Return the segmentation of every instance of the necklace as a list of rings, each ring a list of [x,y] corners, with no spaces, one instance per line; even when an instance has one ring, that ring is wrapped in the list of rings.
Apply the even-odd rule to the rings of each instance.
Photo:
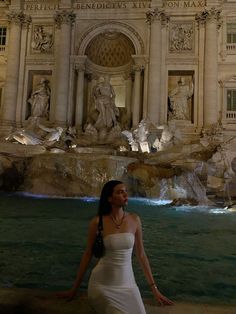
[[[110,217],[113,223],[117,229],[121,229],[120,228],[124,220],[125,216],[125,212],[123,212],[123,215],[120,221],[117,221],[111,214]]]

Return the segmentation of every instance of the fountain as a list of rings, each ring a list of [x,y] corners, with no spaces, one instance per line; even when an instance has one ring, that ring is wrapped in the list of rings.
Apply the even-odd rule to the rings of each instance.
[[[236,155],[234,148],[235,137],[225,137],[217,125],[205,131],[199,141],[184,141],[180,131],[173,121],[163,126],[156,126],[148,119],[141,121],[136,129],[122,131],[120,125],[112,120],[106,125],[102,118],[99,124],[95,120],[92,125],[90,120],[84,132],[76,133],[75,128],[49,127],[43,124],[41,117],[30,117],[28,123],[24,129],[17,129],[7,137],[5,141],[1,143],[0,168],[1,177],[0,188],[15,191],[19,190],[35,194],[42,194],[54,196],[98,196],[102,186],[106,181],[115,178],[122,180],[128,185],[130,196],[137,196],[172,200],[177,204],[189,203],[194,204],[210,204],[208,196],[222,198],[225,193],[225,186],[230,192],[231,198],[235,197],[234,192],[235,173],[231,165]]]
[[[30,114],[23,128],[16,128],[2,141],[0,151],[0,190],[22,191],[34,194],[43,194],[53,196],[98,196],[102,186],[106,181],[114,178],[122,180],[127,184],[131,196],[137,196],[172,200],[176,204],[188,203],[193,204],[209,204],[208,196],[223,197],[224,191],[233,196],[235,173],[230,165],[236,156],[234,148],[235,137],[225,135],[220,121],[207,129],[203,129],[201,138],[197,140],[186,139],[176,119],[170,119],[166,125],[157,125],[147,118],[141,120],[139,124],[130,130],[120,117],[122,111],[116,106],[115,93],[109,77],[105,76],[98,79],[97,84],[93,87],[92,94],[94,106],[91,106],[83,130],[70,125],[66,128],[49,124],[49,104],[51,92],[46,79],[42,78],[39,85],[32,93],[28,101],[31,106]]]

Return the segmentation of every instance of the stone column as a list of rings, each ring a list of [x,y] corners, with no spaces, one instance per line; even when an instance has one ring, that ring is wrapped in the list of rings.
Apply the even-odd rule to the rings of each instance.
[[[215,8],[205,10],[196,16],[196,20],[200,23],[205,23],[205,56],[204,79],[204,92],[203,96],[204,102],[204,126],[208,126],[212,124],[217,122],[218,118],[219,111],[218,104],[218,96],[217,92],[218,88],[218,28],[220,16],[220,10]]]
[[[126,92],[125,101],[125,106],[127,110],[127,115],[130,120],[131,114],[131,106],[132,90],[132,81],[131,74],[129,73],[127,73],[125,79]]]
[[[144,69],[145,67],[144,76],[144,80],[143,85],[144,83],[143,90],[143,103],[142,114],[142,118],[145,119],[147,118],[148,102],[148,86],[149,68],[149,59],[146,55],[144,60],[145,64]]]
[[[69,89],[69,82],[70,60],[71,36],[71,27],[75,20],[75,14],[70,11],[63,10],[65,11],[59,12],[55,15],[55,22],[58,29],[58,33],[56,55],[56,63],[55,70],[56,74],[55,91],[55,101],[54,118],[55,125],[66,126],[67,114],[68,99]]]
[[[194,91],[197,92],[197,98],[198,100],[197,107],[195,103],[195,110],[198,111],[194,113],[194,118],[196,117],[196,121],[195,118],[194,120],[199,128],[203,128],[203,122],[204,114],[203,110],[204,108],[203,103],[204,105],[204,60],[205,40],[205,30],[204,23],[203,23],[199,21],[198,25],[198,91]]]
[[[4,96],[4,100],[1,112],[1,126],[8,128],[15,126],[16,116],[17,98],[20,61],[20,56],[21,34],[22,24],[30,23],[32,19],[21,12],[16,12],[12,11],[8,16],[8,19],[10,23],[10,32],[8,46],[7,71],[6,69],[6,79]]]
[[[137,64],[133,66],[134,76],[133,96],[132,121],[132,126],[135,127],[139,124],[140,117],[140,113],[141,95],[141,76],[142,66]]]
[[[162,59],[161,66],[161,80],[160,84],[161,88],[160,93],[160,105],[159,120],[159,124],[166,124],[167,122],[167,114],[168,108],[167,104],[168,86],[168,73],[166,70],[166,61],[168,45],[167,38],[167,33],[169,18],[163,19],[163,20],[161,24],[161,35],[162,41],[161,39],[162,52],[161,61]]]
[[[146,14],[148,24],[149,22],[150,32],[150,41],[149,64],[149,79],[148,102],[148,106],[147,115],[155,124],[159,124],[160,116],[161,94],[161,59],[162,55],[161,36],[161,23],[168,19],[166,15],[163,10],[160,10],[156,8],[149,10]]]
[[[76,102],[75,117],[75,124],[76,128],[81,129],[82,127],[83,116],[84,100],[84,84],[85,66],[86,56],[80,56],[78,60],[75,65],[75,69],[76,69],[78,75],[77,80]]]

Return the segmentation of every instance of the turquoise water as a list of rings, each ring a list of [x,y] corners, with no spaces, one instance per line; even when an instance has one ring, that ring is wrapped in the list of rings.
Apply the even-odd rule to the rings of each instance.
[[[236,304],[236,213],[228,213],[222,209],[198,207],[171,207],[167,205],[160,205],[155,200],[130,199],[127,211],[133,211],[139,214],[143,223],[144,241],[146,252],[149,257],[153,272],[159,287],[163,293],[175,300],[216,303]],[[86,240],[88,222],[96,212],[97,206],[97,199],[58,199],[36,198],[13,195],[0,194],[0,287],[18,287],[37,288],[49,290],[60,290],[70,287],[74,278]],[[151,297],[148,286],[134,257],[134,269],[137,282],[144,297]],[[87,280],[85,280],[81,289],[86,289]],[[96,261],[92,261],[92,267]]]

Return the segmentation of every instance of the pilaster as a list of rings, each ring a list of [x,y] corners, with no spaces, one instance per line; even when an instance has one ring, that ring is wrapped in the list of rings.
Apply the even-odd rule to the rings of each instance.
[[[85,56],[80,56],[76,58],[75,69],[77,72],[77,82],[76,101],[75,120],[75,126],[80,129],[82,128],[83,117],[84,99],[84,78],[86,66],[86,61],[87,57]]]
[[[53,121],[54,119],[55,124],[64,126],[66,125],[67,109],[68,104],[69,82],[70,60],[71,36],[71,28],[75,20],[75,14],[71,11],[62,10],[56,13],[55,17],[55,21],[57,29],[56,33],[58,37],[56,41],[57,43],[55,60],[56,60],[55,70],[56,74],[55,99],[55,107]]]
[[[8,55],[6,75],[6,80],[4,98],[3,104],[1,112],[1,126],[11,129],[10,128],[15,126],[16,118],[17,99],[18,91],[19,71],[20,65],[21,41],[21,37],[22,25],[27,26],[31,21],[31,17],[27,16],[27,15],[20,11],[10,11],[7,15],[10,26],[10,32],[8,46]]]
[[[157,8],[149,10],[146,14],[147,22],[150,28],[150,41],[149,64],[149,79],[148,102],[148,106],[147,115],[153,123],[159,124],[160,118],[161,94],[161,71],[162,53],[161,30],[162,23],[166,24],[170,18],[165,14],[164,10],[160,10]]]
[[[132,123],[133,127],[137,126],[139,124],[141,116],[141,93],[142,89],[141,82],[141,74],[142,72],[145,68],[145,61],[142,56],[133,55],[134,64],[133,67],[134,77],[133,94],[132,113]]]
[[[200,24],[203,23],[205,24],[205,48],[204,81],[204,90],[203,94],[204,106],[204,126],[207,126],[217,122],[219,110],[218,105],[218,97],[217,93],[218,87],[218,29],[220,20],[220,16],[221,10],[213,7],[214,8],[206,9],[200,13],[196,15],[196,19]]]

